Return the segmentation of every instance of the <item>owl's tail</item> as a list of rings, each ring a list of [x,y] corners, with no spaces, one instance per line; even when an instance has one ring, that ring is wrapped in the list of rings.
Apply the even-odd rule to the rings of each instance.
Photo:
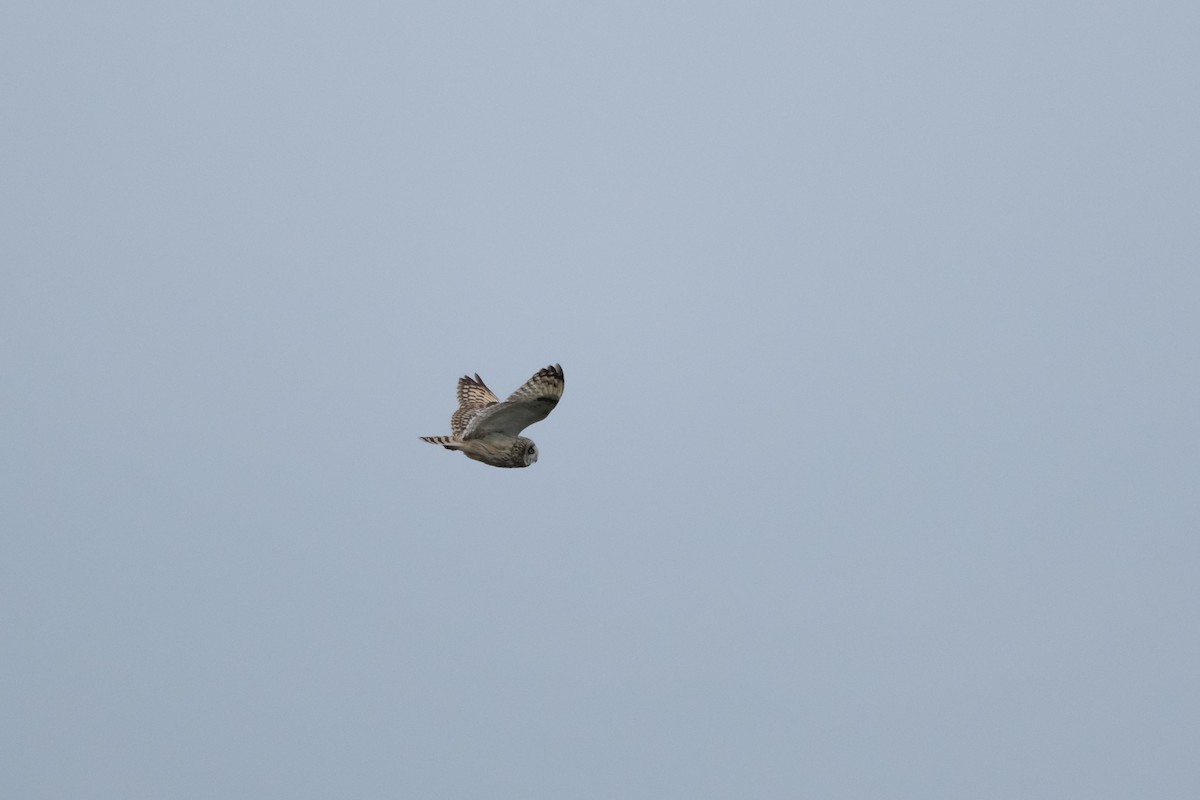
[[[449,450],[463,450],[462,443],[450,436],[431,436],[429,437],[418,437],[423,441],[433,444],[442,446]]]

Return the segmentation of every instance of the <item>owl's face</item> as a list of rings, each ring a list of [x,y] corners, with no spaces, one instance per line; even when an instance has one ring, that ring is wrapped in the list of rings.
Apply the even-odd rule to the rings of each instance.
[[[528,467],[536,462],[538,457],[538,452],[535,444],[529,440],[524,440],[524,451],[523,456],[524,466]]]

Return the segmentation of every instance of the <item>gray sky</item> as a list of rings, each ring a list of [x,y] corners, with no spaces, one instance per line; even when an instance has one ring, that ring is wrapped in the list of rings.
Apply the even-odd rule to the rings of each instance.
[[[1200,147],[1200,11],[1186,3],[435,3],[10,4],[0,15],[3,74],[0,523],[0,796],[16,798],[1105,798],[1198,796],[1200,716]],[[554,361],[564,366],[568,388],[555,414],[531,430],[542,458],[529,470],[495,470],[417,440],[447,432],[457,376],[478,371],[502,395]]]

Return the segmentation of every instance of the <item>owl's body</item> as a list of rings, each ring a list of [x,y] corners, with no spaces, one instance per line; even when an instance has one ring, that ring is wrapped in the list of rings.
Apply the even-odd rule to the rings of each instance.
[[[474,378],[466,376],[459,379],[457,391],[459,407],[451,416],[452,436],[419,437],[424,441],[462,452],[470,458],[494,466],[511,468],[529,466],[537,461],[537,448],[531,440],[519,435],[524,428],[545,418],[557,404],[563,393],[564,377],[561,366],[556,364],[538,371],[533,377],[502,403],[476,373]]]

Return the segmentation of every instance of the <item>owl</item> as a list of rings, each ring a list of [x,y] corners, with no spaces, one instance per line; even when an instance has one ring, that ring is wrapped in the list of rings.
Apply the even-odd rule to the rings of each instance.
[[[476,373],[474,378],[464,376],[458,380],[457,396],[459,407],[451,416],[452,436],[419,437],[424,441],[462,452],[469,458],[494,466],[507,468],[528,467],[537,461],[538,453],[534,441],[519,435],[526,427],[543,419],[555,408],[564,390],[564,375],[561,366],[556,364],[540,370],[502,403]]]

